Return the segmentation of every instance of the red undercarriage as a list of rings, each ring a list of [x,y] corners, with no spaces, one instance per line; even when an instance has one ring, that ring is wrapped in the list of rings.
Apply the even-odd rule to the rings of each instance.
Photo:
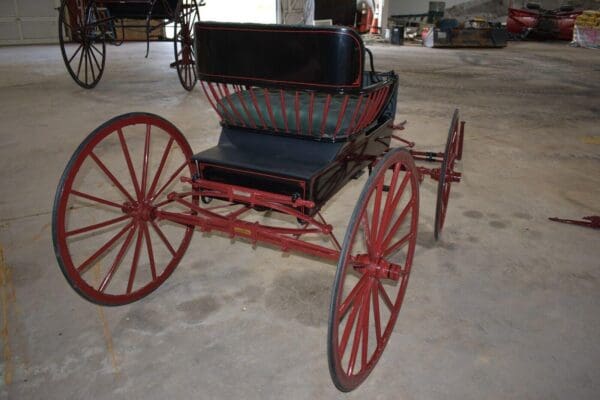
[[[180,181],[191,184],[192,191],[179,193],[175,192],[169,194],[168,200],[180,204],[191,211],[187,213],[174,212],[158,209],[153,210],[148,218],[165,219],[179,224],[196,226],[203,232],[219,231],[232,238],[239,237],[247,239],[254,245],[258,242],[271,244],[285,252],[296,251],[336,262],[340,257],[341,246],[334,234],[332,225],[328,224],[319,211],[313,216],[302,213],[302,209],[315,207],[314,202],[306,200],[245,187],[199,179],[193,180],[183,176]],[[299,223],[299,227],[295,228],[274,226],[243,220],[243,215],[256,208],[272,210],[295,217]],[[402,274],[401,267],[388,262],[381,262],[371,265],[368,255],[352,257],[355,269],[373,273],[382,278],[398,280]],[[425,152],[408,149],[415,160],[442,163],[444,156],[443,152]],[[441,168],[427,168],[420,165],[417,169],[421,182],[426,174],[434,180],[439,181]],[[317,245],[302,238],[310,234],[320,234],[329,237],[330,246]],[[202,197],[219,199],[228,202],[224,205],[199,207],[198,199]],[[445,179],[454,182],[460,182],[461,173],[452,171]],[[224,209],[233,205],[240,207],[228,213],[221,213]],[[398,140],[407,143],[404,139],[394,136]],[[415,144],[409,143],[409,148]]]

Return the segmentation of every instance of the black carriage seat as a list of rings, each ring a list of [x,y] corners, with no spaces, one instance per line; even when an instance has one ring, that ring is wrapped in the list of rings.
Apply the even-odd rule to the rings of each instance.
[[[319,182],[332,174],[337,181],[329,190],[332,194],[346,178],[343,174],[357,172],[339,160],[352,139],[371,131],[392,117],[395,111],[396,74],[390,73],[377,75],[364,74],[365,49],[360,36],[353,30],[342,27],[318,27],[200,22],[195,25],[195,44],[198,77],[208,100],[219,116],[223,127],[218,145],[195,155],[202,178],[286,194],[300,194],[305,198],[312,198],[319,189]],[[375,146],[386,146],[385,140],[381,142]]]

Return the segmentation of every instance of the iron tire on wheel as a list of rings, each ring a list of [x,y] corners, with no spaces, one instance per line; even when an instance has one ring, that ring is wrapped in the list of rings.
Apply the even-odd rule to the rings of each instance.
[[[190,177],[195,174],[195,164],[191,161],[192,151],[187,141],[176,127],[156,115],[144,113],[130,113],[113,118],[97,128],[83,141],[71,158],[60,180],[55,197],[52,219],[52,231],[55,254],[60,268],[69,283],[78,294],[96,304],[112,306],[130,303],[148,295],[165,281],[178,265],[190,242],[194,230],[192,226],[172,226],[156,217],[162,209],[175,206],[167,196],[169,189],[178,184],[176,179],[187,169]],[[198,205],[198,198],[193,196],[192,201]],[[122,149],[121,153],[114,153],[115,149]]]
[[[78,3],[70,0],[63,0],[59,10],[59,40],[63,59],[68,72],[76,83],[83,88],[90,89],[95,87],[102,77],[105,66],[106,51],[105,38],[105,26],[95,23],[94,19],[98,17],[97,7],[95,1],[79,3],[86,5],[84,10],[77,6]],[[77,15],[77,23],[81,26],[71,27],[72,15]],[[67,33],[70,37],[70,44],[66,40]],[[75,42],[75,46],[70,45]]]
[[[180,82],[184,89],[188,91],[192,91],[197,81],[197,78],[195,66],[196,58],[194,47],[194,24],[199,21],[199,11],[198,6],[195,0],[180,0],[177,6],[176,15],[174,22],[174,44],[175,64]]]
[[[455,163],[460,157],[462,153],[461,145],[462,141],[460,135],[460,123],[459,110],[455,109],[448,134],[443,161],[441,167],[438,182],[436,209],[434,228],[434,237],[437,241],[441,234],[444,224],[451,189],[452,179],[448,179],[454,172]]]
[[[345,392],[353,390],[367,378],[380,358],[391,335],[406,291],[416,244],[419,206],[419,176],[413,160],[409,153],[401,148],[389,152],[377,163],[362,192],[350,220],[342,248],[333,285],[329,315],[328,338],[328,357],[330,374],[336,387]]]

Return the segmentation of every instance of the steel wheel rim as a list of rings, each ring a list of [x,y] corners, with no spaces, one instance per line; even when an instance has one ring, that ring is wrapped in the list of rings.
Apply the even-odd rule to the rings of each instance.
[[[117,203],[121,208],[122,215],[108,221],[122,220],[105,225],[109,227],[122,223],[116,241],[101,253],[94,257],[95,251],[86,252],[85,261],[74,261],[73,257],[76,247],[68,244],[68,237],[93,233],[105,228],[101,226],[104,221],[82,227],[68,229],[66,225],[71,216],[71,209],[67,209],[70,197],[80,197],[80,191],[72,186],[85,162],[92,162],[95,156],[112,173],[111,168],[96,155],[94,150],[116,131],[118,136],[126,138],[126,128],[138,125],[145,125],[151,127],[144,143],[149,143],[148,138],[152,139],[152,127],[161,130],[169,136],[170,147],[164,151],[167,161],[176,146],[181,152],[181,157],[186,160],[173,176],[180,176],[187,168],[191,177],[195,172],[195,166],[191,160],[192,153],[188,143],[178,130],[167,121],[155,115],[142,113],[132,113],[113,118],[92,132],[79,147],[69,162],[61,178],[54,202],[52,230],[55,252],[61,270],[72,287],[84,298],[95,303],[105,305],[119,305],[129,303],[148,295],[165,281],[175,269],[189,245],[194,228],[190,226],[180,229],[184,232],[178,245],[167,248],[171,255],[169,262],[159,264],[157,246],[153,245],[152,237],[159,235],[160,228],[151,215],[151,207],[146,207],[140,203],[137,208],[123,209],[122,203]],[[146,170],[140,182],[140,193],[144,184],[144,198],[153,197],[155,204],[164,202],[165,191],[170,186],[169,179],[176,179],[171,176],[167,179],[165,188],[161,185],[166,173],[164,165],[162,170],[149,171],[147,150],[142,156]],[[106,293],[105,290],[113,284],[117,273],[126,272],[129,267],[129,272],[126,291],[122,293]],[[142,253],[146,254],[151,276],[149,281],[134,287],[142,272],[148,275],[149,271],[141,271],[139,262]],[[96,268],[95,262],[105,256],[111,260],[106,265],[108,273],[100,276],[101,280],[96,280],[91,271]],[[131,267],[124,262],[130,254],[132,258]],[[129,194],[134,200],[139,200],[138,193],[134,192]],[[93,248],[100,250],[106,245],[105,241]],[[116,203],[113,199],[102,198],[94,196],[98,199]],[[114,254],[119,249],[114,259],[110,253]],[[152,236],[152,229],[157,232]],[[197,204],[198,198],[192,200]],[[134,158],[129,154],[130,161]],[[96,204],[100,207],[106,204]],[[121,251],[125,252],[120,258]],[[116,190],[121,190],[115,185]]]
[[[452,182],[452,180],[446,177],[453,175],[455,163],[457,159],[459,151],[459,124],[460,126],[459,110],[457,109],[453,112],[453,117],[451,122],[447,139],[444,157],[440,170],[440,175],[438,181],[435,221],[434,226],[434,238],[438,240],[444,225]]]
[[[191,92],[197,81],[197,77],[195,65],[196,57],[194,47],[194,24],[199,21],[199,10],[196,1],[192,0],[186,4],[186,0],[181,0],[178,5],[177,12],[177,17],[174,22],[175,29],[174,42],[174,46],[175,62],[179,79],[184,89]]]
[[[352,216],[344,242],[335,278],[330,309],[328,337],[328,354],[330,373],[337,388],[343,391],[350,391],[362,383],[371,372],[381,356],[390,337],[405,295],[412,264],[417,235],[419,198],[418,193],[418,175],[413,160],[407,152],[402,150],[396,150],[389,153],[377,164],[362,193]],[[400,244],[394,251],[401,251],[405,252],[396,287],[396,293],[389,298],[389,290],[385,289],[381,275],[384,270],[358,273],[359,277],[352,277],[358,282],[345,289],[346,280],[355,272],[365,257],[356,246],[357,234],[360,229],[377,233],[383,256],[366,254],[373,265],[366,267],[360,266],[362,272],[376,265],[394,264],[388,260],[394,257],[393,252],[387,254],[386,250]],[[369,206],[372,201],[384,206],[379,216],[375,215],[375,207],[371,212],[371,222],[385,217],[388,204],[394,211],[386,225],[377,226],[364,222],[369,220]],[[384,196],[378,187],[389,171],[398,176],[399,171],[404,171],[402,182],[398,178],[390,190],[395,196]],[[410,189],[410,194],[405,202],[394,202],[394,197]],[[403,230],[398,241],[396,235],[402,227],[407,228],[407,234]],[[371,240],[374,250],[378,240]],[[386,319],[383,307],[388,308]],[[384,262],[372,261],[381,258]],[[342,322],[347,320],[342,328]],[[377,345],[372,345],[374,339]],[[385,292],[387,299],[382,296]],[[387,300],[391,302],[391,309]]]
[[[74,81],[80,86],[87,89],[94,88],[102,77],[105,65],[106,51],[106,47],[104,39],[104,32],[102,26],[94,23],[88,24],[89,20],[98,16],[95,3],[92,2],[83,10],[78,9],[76,13],[79,17],[79,21],[86,21],[83,28],[72,29],[71,24],[66,22],[66,15],[67,11],[71,14],[70,4],[69,0],[63,0],[60,8],[59,17],[59,39],[63,60],[68,71]],[[71,53],[67,51],[67,44],[64,35],[68,30],[72,36],[77,36],[82,39],[78,40],[72,37],[70,42],[75,43],[76,49]],[[99,49],[97,44],[101,44]]]

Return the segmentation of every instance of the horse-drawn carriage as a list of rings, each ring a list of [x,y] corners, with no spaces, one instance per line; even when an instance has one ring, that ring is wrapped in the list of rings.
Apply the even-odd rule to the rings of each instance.
[[[58,186],[53,213],[53,238],[58,263],[69,283],[83,298],[101,305],[120,305],[136,301],[156,289],[173,271],[190,244],[194,229],[221,234],[337,262],[329,312],[328,353],[330,373],[335,384],[342,392],[354,389],[368,376],[379,359],[391,335],[405,294],[416,248],[419,210],[419,185],[426,174],[438,181],[435,233],[437,238],[443,226],[451,185],[461,179],[454,166],[461,157],[464,124],[454,112],[444,153],[413,151],[414,144],[394,135],[398,76],[393,72],[375,72],[371,54],[352,29],[243,24],[199,23],[195,25],[198,76],[204,91],[222,124],[218,145],[195,154],[179,129],[157,115],[138,113],[121,115],[100,126],[86,138],[69,161]],[[350,219],[343,241],[339,241],[321,209],[350,181],[365,171],[370,172]],[[415,160],[438,162],[438,168],[417,167]],[[399,139],[402,147],[389,147],[394,138]]]
[[[75,82],[82,87],[89,89],[95,87],[102,77],[105,68],[106,44],[121,45],[126,38],[126,29],[143,29],[146,37],[146,56],[148,56],[150,39],[166,40],[165,27],[172,24],[174,33],[173,37],[175,61],[171,65],[176,67],[181,84],[187,91],[192,90],[196,83],[195,58],[193,47],[193,25],[200,20],[198,7],[205,5],[202,0],[161,0],[63,0],[59,9],[59,39],[61,51],[66,68]]]

